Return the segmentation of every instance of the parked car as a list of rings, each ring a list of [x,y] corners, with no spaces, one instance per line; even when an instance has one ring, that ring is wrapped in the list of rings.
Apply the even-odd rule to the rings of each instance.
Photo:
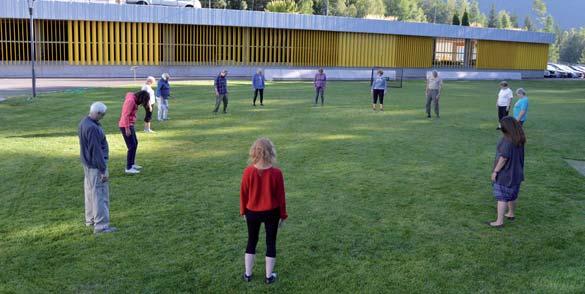
[[[181,7],[200,8],[202,7],[200,1],[198,0],[126,0],[127,5],[128,4],[149,5],[157,5],[170,6]]]
[[[571,78],[572,76],[572,71],[567,70],[560,67],[559,65],[550,63],[547,65],[555,69],[555,71],[559,73],[561,79],[562,78]]]
[[[547,68],[544,73],[544,77],[547,78],[561,78],[561,73],[556,68],[549,64],[548,63]]]
[[[570,65],[569,67],[575,71],[579,73],[579,78],[584,78],[585,76],[585,68],[583,68],[577,65]]]
[[[572,65],[575,67],[581,70],[581,71],[585,71],[585,66],[583,65]]]
[[[568,74],[567,78],[579,78],[581,74],[582,77],[582,75],[581,73],[574,70],[569,67],[569,66],[561,64],[555,64],[557,67],[567,72]]]

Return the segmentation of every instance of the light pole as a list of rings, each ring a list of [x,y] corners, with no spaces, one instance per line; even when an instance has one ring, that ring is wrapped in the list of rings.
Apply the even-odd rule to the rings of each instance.
[[[33,8],[35,0],[28,0],[28,4],[30,17],[30,51],[32,70],[32,93],[33,97],[36,97],[36,84],[35,63],[35,53],[34,32],[34,31]]]

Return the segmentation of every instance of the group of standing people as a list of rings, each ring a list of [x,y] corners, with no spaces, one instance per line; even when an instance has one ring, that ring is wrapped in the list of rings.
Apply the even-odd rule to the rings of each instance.
[[[276,147],[269,138],[260,138],[253,143],[249,151],[249,163],[243,172],[240,187],[240,214],[246,222],[248,231],[248,239],[244,257],[244,272],[241,279],[249,283],[253,278],[253,268],[256,257],[256,248],[262,223],[265,227],[266,241],[265,270],[264,282],[270,284],[276,281],[275,265],[276,261],[276,242],[278,230],[288,217],[286,206],[285,188],[283,172],[276,166]],[[501,228],[504,224],[504,219],[511,221],[515,219],[516,202],[524,176],[524,146],[526,142],[523,125],[527,115],[528,101],[525,90],[521,88],[515,91],[519,99],[514,106],[514,117],[508,116],[513,96],[507,82],[501,82],[497,101],[499,122],[502,136],[497,145],[492,175],[493,194],[497,201],[497,221],[486,223],[492,227]],[[109,149],[105,134],[100,122],[106,114],[107,106],[101,102],[95,102],[90,107],[89,115],[80,122],[78,131],[80,146],[80,156],[84,171],[85,209],[85,225],[94,228],[94,233],[109,233],[118,230],[109,224],[109,173],[108,169]],[[136,153],[138,145],[135,128],[136,115],[141,105],[145,109],[144,132],[152,132],[150,124],[153,112],[154,98],[158,104],[158,121],[168,120],[168,100],[170,96],[169,74],[163,74],[157,85],[156,95],[152,88],[156,80],[149,76],[140,91],[126,94],[118,124],[121,133],[128,149],[125,172],[129,174],[139,173],[142,167],[136,164]],[[439,117],[438,101],[440,97],[443,84],[435,70],[427,80],[425,93],[427,98],[426,108],[428,118],[433,104],[436,116]],[[225,114],[228,106],[227,70],[223,70],[214,80],[216,99],[214,113],[218,113],[221,103]],[[380,69],[371,86],[373,101],[372,107],[375,112],[379,100],[379,107],[382,112],[384,97],[387,92],[387,79]],[[321,68],[314,77],[315,97],[315,106],[320,96],[323,105],[327,77]],[[253,103],[254,107],[259,94],[262,107],[265,82],[263,72],[259,69],[252,79],[254,94]]]
[[[500,121],[505,117],[509,115],[510,110],[512,106],[512,102],[514,97],[514,91],[509,87],[509,83],[503,80],[500,84],[500,89],[498,93],[496,104],[498,112],[498,121]],[[526,120],[527,116],[528,108],[529,103],[528,102],[527,92],[522,88],[517,88],[516,93],[518,100],[514,105],[513,112],[513,117],[523,125]],[[497,129],[500,130],[502,124],[499,124]]]
[[[524,146],[526,143],[526,138],[523,127],[527,117],[528,107],[528,99],[526,91],[522,88],[517,89],[516,92],[518,99],[513,108],[513,116],[509,116],[509,114],[514,96],[514,92],[509,86],[509,82],[503,81],[500,84],[500,89],[498,93],[496,104],[498,112],[498,125],[497,129],[502,131],[502,137],[499,141],[496,148],[496,153],[491,177],[494,196],[497,202],[497,216],[495,221],[486,223],[491,227],[500,228],[504,227],[504,219],[511,221],[515,220],[515,214],[516,202],[520,192],[520,188],[521,184],[524,180]]]
[[[496,103],[498,115],[498,125],[497,130],[501,130],[502,136],[497,145],[495,158],[491,178],[492,182],[493,194],[497,202],[497,216],[495,221],[486,223],[491,227],[500,228],[504,227],[504,220],[515,221],[515,215],[516,201],[520,192],[520,188],[521,184],[524,180],[524,146],[526,143],[526,138],[523,127],[527,118],[528,106],[528,99],[526,90],[519,88],[516,91],[517,100],[513,107],[513,116],[509,116],[514,96],[514,92],[510,87],[508,82],[503,81],[499,83],[500,89],[498,93]]]
[[[110,227],[109,200],[109,171],[108,167],[109,159],[109,148],[105,133],[100,123],[106,114],[107,106],[101,102],[95,102],[90,107],[89,115],[80,121],[78,133],[80,148],[80,157],[84,170],[85,220],[86,226],[93,227],[95,233],[108,233],[116,231],[115,227]],[[141,105],[145,110],[144,127],[144,132],[152,132],[151,125],[154,104],[158,99],[158,120],[160,121],[168,119],[167,113],[170,94],[169,75],[164,73],[159,81],[156,92],[156,98],[152,85],[156,82],[154,77],[148,77],[141,90],[135,93],[127,93],[124,100],[118,124],[121,133],[127,147],[127,157],[125,169],[125,174],[138,174],[142,167],[136,164],[136,156],[138,145],[135,127],[137,112]]]

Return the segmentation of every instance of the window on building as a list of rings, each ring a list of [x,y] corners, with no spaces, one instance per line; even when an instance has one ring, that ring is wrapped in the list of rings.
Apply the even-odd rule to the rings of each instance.
[[[474,40],[459,39],[437,38],[435,41],[435,47],[433,66],[447,68],[458,68],[475,67],[477,56],[477,42]]]

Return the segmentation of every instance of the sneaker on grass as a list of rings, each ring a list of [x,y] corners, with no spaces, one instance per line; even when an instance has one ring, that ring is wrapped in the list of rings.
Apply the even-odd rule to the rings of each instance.
[[[134,169],[139,170],[143,168],[142,166],[134,164],[133,166],[132,164],[132,169]]]
[[[137,169],[133,168],[129,169],[125,169],[125,173],[128,174],[137,174],[141,172]]]
[[[276,282],[277,274],[273,272],[270,276],[265,278],[265,283],[267,284],[271,284],[275,282]]]

